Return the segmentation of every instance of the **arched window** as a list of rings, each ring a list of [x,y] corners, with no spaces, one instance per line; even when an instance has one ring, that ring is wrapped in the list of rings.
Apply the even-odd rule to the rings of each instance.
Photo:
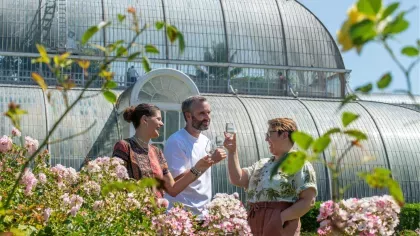
[[[190,96],[198,95],[199,93],[198,89],[194,82],[186,75],[178,70],[170,69],[157,69],[148,73],[138,80],[135,85],[131,94],[130,105],[136,106],[141,103],[151,103],[157,106],[161,109],[163,122],[165,123],[164,127],[160,132],[160,138],[151,141],[157,146],[163,149],[166,140],[174,133],[185,126],[185,123],[183,115],[181,111],[181,105],[184,100]],[[135,129],[130,125],[130,136],[134,135]]]

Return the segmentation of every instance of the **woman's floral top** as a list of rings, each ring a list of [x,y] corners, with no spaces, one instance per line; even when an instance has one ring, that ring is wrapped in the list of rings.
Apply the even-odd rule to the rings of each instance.
[[[253,203],[258,202],[277,202],[281,201],[288,202],[296,202],[299,198],[300,191],[310,188],[314,188],[317,192],[316,175],[314,169],[310,162],[305,162],[301,170],[293,175],[288,175],[283,173],[279,170],[277,174],[270,181],[270,173],[276,162],[273,157],[262,159],[254,164],[250,167],[243,169],[247,172],[249,179],[249,185],[247,189],[247,193],[248,201]]]

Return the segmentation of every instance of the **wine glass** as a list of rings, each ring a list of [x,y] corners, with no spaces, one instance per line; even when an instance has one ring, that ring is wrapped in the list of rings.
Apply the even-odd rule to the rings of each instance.
[[[223,148],[224,146],[224,139],[220,136],[216,136],[215,140],[216,148]]]
[[[226,129],[225,131],[227,135],[227,137],[229,137],[233,136],[236,132],[236,128],[234,124],[235,123],[226,123]]]
[[[206,152],[209,156],[213,155],[213,154],[217,148],[217,147],[216,143],[210,140],[208,140],[206,147]]]

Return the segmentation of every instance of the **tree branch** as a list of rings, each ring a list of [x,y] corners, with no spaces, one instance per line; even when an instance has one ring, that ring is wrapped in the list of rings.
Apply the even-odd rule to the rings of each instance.
[[[72,135],[62,139],[58,139],[53,141],[48,142],[47,144],[53,144],[65,141],[76,137],[82,135],[86,133],[96,125],[97,121],[95,120],[88,128],[83,131]]]

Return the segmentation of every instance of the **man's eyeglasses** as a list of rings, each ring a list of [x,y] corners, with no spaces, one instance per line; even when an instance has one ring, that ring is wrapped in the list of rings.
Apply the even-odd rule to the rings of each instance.
[[[289,137],[290,135],[290,133],[286,131],[268,131],[265,135],[266,139],[270,138],[271,137],[271,133],[278,133],[280,135],[285,132],[288,133],[289,133]]]
[[[265,134],[266,139],[270,138],[271,137],[271,133],[275,133],[279,131],[269,131],[266,133]]]

